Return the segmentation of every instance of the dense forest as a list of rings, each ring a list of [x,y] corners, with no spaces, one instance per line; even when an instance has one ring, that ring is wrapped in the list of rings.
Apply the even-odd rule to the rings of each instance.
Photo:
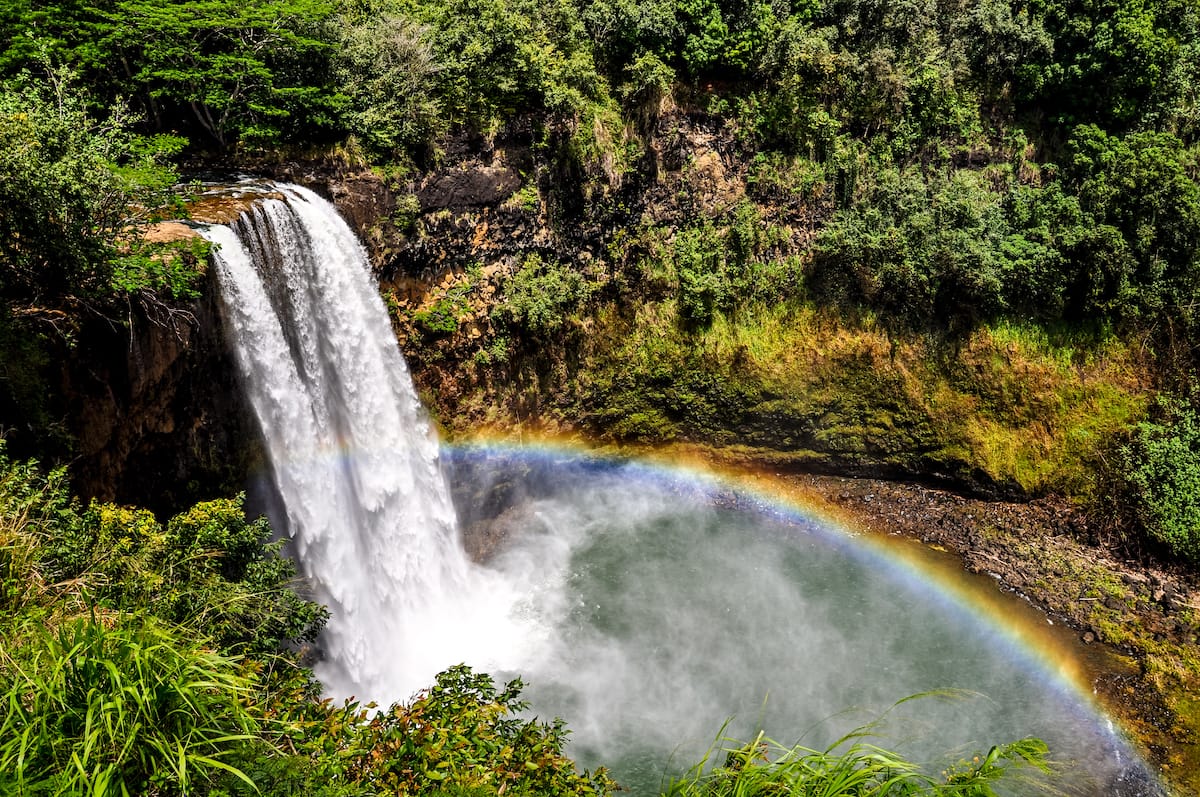
[[[318,702],[299,650],[319,632],[324,610],[291,592],[292,567],[236,500],[201,503],[165,522],[144,511],[72,499],[63,469],[38,470],[73,458],[55,363],[93,322],[121,328],[136,312],[161,321],[200,295],[207,247],[202,241],[147,242],[142,230],[185,212],[190,178],[201,170],[269,169],[283,160],[331,160],[373,170],[401,196],[389,223],[411,232],[422,209],[404,185],[447,161],[453,140],[483,151],[518,133],[534,152],[537,171],[513,201],[546,210],[563,231],[582,219],[602,232],[603,264],[531,251],[502,286],[486,339],[468,354],[474,366],[504,369],[564,345],[593,367],[571,406],[620,439],[721,439],[719,415],[792,372],[746,374],[756,345],[783,362],[797,335],[864,329],[881,340],[882,356],[929,377],[922,411],[969,382],[982,409],[971,436],[935,428],[922,467],[973,474],[1024,497],[1055,492],[1088,507],[1124,552],[1196,567],[1200,554],[1200,246],[1200,2],[1189,0],[902,2],[790,0],[180,0],[11,0],[0,7],[0,437],[9,439],[0,468],[0,685],[8,708],[0,734],[0,787],[21,793],[410,794],[454,784],[445,794],[589,794],[612,788],[605,773],[581,774],[561,754],[564,726],[517,720],[519,683],[498,690],[487,677],[454,669],[411,706],[380,713]],[[656,135],[670,108],[714,129],[745,172],[745,195],[723,209],[692,207],[681,194],[670,229],[649,222],[633,198],[654,178]],[[450,293],[402,319],[428,354],[458,330],[463,298]],[[613,367],[584,338],[630,307],[654,309],[638,317],[643,339],[614,344]],[[1052,428],[1042,449],[1028,453],[990,413]],[[946,794],[984,794],[1002,759],[959,772]],[[1015,352],[1046,373],[1042,391],[1004,379]],[[1111,381],[1095,388],[1065,381],[1100,368]],[[830,389],[862,390],[844,368]],[[638,344],[649,365],[619,347]]]

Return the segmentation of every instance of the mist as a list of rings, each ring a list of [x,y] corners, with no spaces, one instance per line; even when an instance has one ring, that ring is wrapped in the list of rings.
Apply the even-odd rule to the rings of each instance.
[[[923,761],[932,772],[1006,742],[1034,735],[1047,741],[1063,776],[1056,786],[1071,794],[1156,794],[1140,764],[1086,699],[1015,644],[1005,630],[899,566],[882,566],[858,539],[823,522],[748,498],[713,480],[583,457],[476,450],[458,453],[450,476],[469,528],[486,534],[478,506],[489,506],[506,537],[486,565],[508,582],[528,626],[540,629],[538,643],[514,670],[497,676],[523,676],[534,715],[563,717],[572,731],[571,753],[585,766],[606,765],[635,794],[647,794],[700,759],[719,736],[748,740],[760,729],[778,742],[823,749],[852,729],[875,722],[873,743]],[[897,705],[912,695],[940,692]]]

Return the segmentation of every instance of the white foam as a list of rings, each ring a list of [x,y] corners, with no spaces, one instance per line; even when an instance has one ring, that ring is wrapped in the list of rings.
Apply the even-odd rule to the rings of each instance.
[[[391,703],[431,684],[437,672],[464,661],[482,669],[516,669],[523,629],[513,615],[514,593],[500,577],[469,562],[459,541],[454,510],[439,466],[437,441],[422,409],[369,269],[365,250],[333,206],[305,188],[279,185],[285,200],[264,199],[229,227],[211,226],[202,233],[219,247],[216,260],[230,334],[246,392],[262,431],[274,482],[286,510],[288,531],[317,599],[329,605],[332,614],[321,643],[326,656],[315,670],[331,695]]]

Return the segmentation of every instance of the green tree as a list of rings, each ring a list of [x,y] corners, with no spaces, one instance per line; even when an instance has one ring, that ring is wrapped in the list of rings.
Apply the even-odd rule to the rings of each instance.
[[[102,102],[112,101],[120,93],[128,93],[128,85],[122,82],[131,76],[129,66],[113,62],[103,42],[108,30],[106,16],[112,10],[115,0],[12,0],[0,9],[0,65],[0,76],[11,77],[47,59],[60,66],[67,66],[77,71],[87,88]],[[124,92],[112,91],[117,86],[124,88]]]
[[[1099,311],[1125,318],[1154,318],[1164,313],[1191,323],[1200,288],[1200,185],[1192,174],[1191,157],[1177,137],[1166,133],[1139,133],[1115,137],[1092,125],[1078,127],[1067,146],[1072,158],[1066,174],[1093,229],[1072,253],[1073,265],[1088,296],[1080,302],[1086,312]]]
[[[1030,15],[1048,30],[1054,42],[1052,57],[1043,61],[1042,73],[1036,81],[1041,87],[1030,99],[1034,106],[1051,115],[1054,121],[1068,128],[1082,123],[1094,123],[1111,130],[1125,131],[1149,124],[1162,127],[1179,101],[1178,92],[1184,89],[1177,77],[1176,65],[1184,52],[1194,52],[1199,22],[1194,4],[1188,0],[1150,3],[1143,0],[1105,0],[1096,3],[1079,0],[1045,0],[1029,5]]]
[[[591,43],[576,7],[568,0],[445,0],[441,2],[420,4],[421,21],[430,26],[430,38],[439,66],[438,81],[445,112],[452,124],[467,124],[488,133],[512,115],[534,111],[545,112],[551,125],[577,120],[581,111],[607,91],[595,69]]]
[[[61,391],[62,361],[88,314],[114,319],[128,319],[132,302],[157,313],[164,298],[193,298],[208,246],[198,238],[185,242],[149,243],[141,233],[161,208],[172,203],[177,176],[168,161],[184,142],[171,136],[141,136],[132,131],[138,120],[118,101],[99,114],[76,85],[69,69],[51,67],[46,48],[39,48],[40,80],[27,72],[0,86],[0,344],[0,424],[9,428],[13,444],[27,454],[64,455],[72,444],[64,421],[67,402]]]
[[[811,280],[818,295],[838,303],[867,306],[884,313],[890,323],[964,331],[981,319],[993,318],[1003,312],[1006,302],[1004,262],[999,253],[1008,228],[1003,211],[1002,196],[992,192],[977,173],[957,172],[950,180],[925,183],[914,169],[881,173],[871,195],[855,206],[838,213],[819,237]]]
[[[492,311],[492,318],[509,327],[524,330],[536,338],[547,339],[567,326],[569,318],[585,304],[596,289],[581,272],[566,264],[553,260],[545,261],[535,253],[527,255],[519,269],[503,285],[503,302]]]
[[[1079,292],[1080,278],[1073,274],[1067,255],[1082,246],[1085,239],[1095,232],[1086,223],[1077,198],[1067,193],[1059,182],[1043,186],[1013,185],[1004,198],[1004,209],[1009,228],[999,245],[998,255],[1004,276],[1006,303],[1009,313],[1053,322],[1069,315],[1082,317]],[[1090,303],[1088,313],[1096,308]]]
[[[982,0],[969,11],[964,32],[973,73],[976,80],[983,86],[987,96],[1010,103],[1034,95],[1041,87],[1046,78],[1045,67],[1054,53],[1054,40],[1045,28],[1043,18],[1024,4],[1015,4],[1008,0]]]
[[[304,135],[307,140],[318,138],[333,124],[333,112],[340,99],[328,84],[328,57],[331,44],[323,29],[334,8],[328,0],[196,0],[167,4],[145,0],[118,0],[106,16],[106,33],[102,44],[111,62],[133,64],[131,80],[146,97],[158,127],[168,126],[164,102],[184,111],[223,149],[239,140],[256,145]]]
[[[747,102],[743,113],[750,119],[759,138],[765,146],[789,152],[801,152],[822,163],[833,156],[833,141],[844,125],[840,114],[831,114],[829,109],[850,90],[852,58],[836,46],[836,28],[819,27],[794,15],[782,23],[777,33],[766,45],[760,66],[766,85]]]
[[[580,3],[580,14],[595,45],[597,57],[611,71],[618,71],[634,60],[636,53],[651,54],[660,61],[668,64],[677,62],[675,44],[684,29],[678,17],[678,4],[665,0],[652,0],[646,3],[635,0],[598,0],[598,2]]]
[[[146,138],[131,133],[132,118],[119,104],[103,119],[88,112],[84,98],[71,87],[71,76],[65,69],[49,69],[44,83],[28,77],[0,90],[0,245],[0,297],[28,304],[57,304],[69,299],[98,300],[115,293],[113,278],[120,261],[139,247],[136,229],[170,196],[176,173],[163,165],[166,157],[178,149],[180,140],[163,137]]]
[[[335,76],[340,89],[346,96],[344,115],[348,129],[381,153],[389,154],[399,149],[413,148],[426,143],[443,131],[444,124],[435,95],[438,66],[429,44],[429,29],[408,16],[389,2],[369,3],[357,10],[346,9],[333,21],[340,45],[335,58]]]

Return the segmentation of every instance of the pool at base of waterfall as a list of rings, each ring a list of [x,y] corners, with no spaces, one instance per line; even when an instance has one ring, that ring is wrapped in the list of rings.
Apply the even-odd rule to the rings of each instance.
[[[824,520],[694,474],[572,454],[463,448],[452,452],[450,473],[458,496],[474,504],[491,491],[491,522],[505,526],[505,537],[487,566],[523,592],[516,606],[536,633],[517,671],[527,682],[532,714],[564,717],[573,735],[569,751],[585,766],[608,765],[621,785],[646,796],[695,763],[722,737],[750,741],[760,729],[775,742],[823,750],[853,729],[872,725],[869,742],[922,763],[934,774],[1001,744],[1032,736],[1046,740],[1057,767],[1053,787],[1072,795],[1161,795],[1155,779],[1102,714],[1042,650],[1023,641],[1000,615],[984,612],[948,592],[931,573],[888,558],[887,551]],[[464,523],[487,523],[459,500]]]

